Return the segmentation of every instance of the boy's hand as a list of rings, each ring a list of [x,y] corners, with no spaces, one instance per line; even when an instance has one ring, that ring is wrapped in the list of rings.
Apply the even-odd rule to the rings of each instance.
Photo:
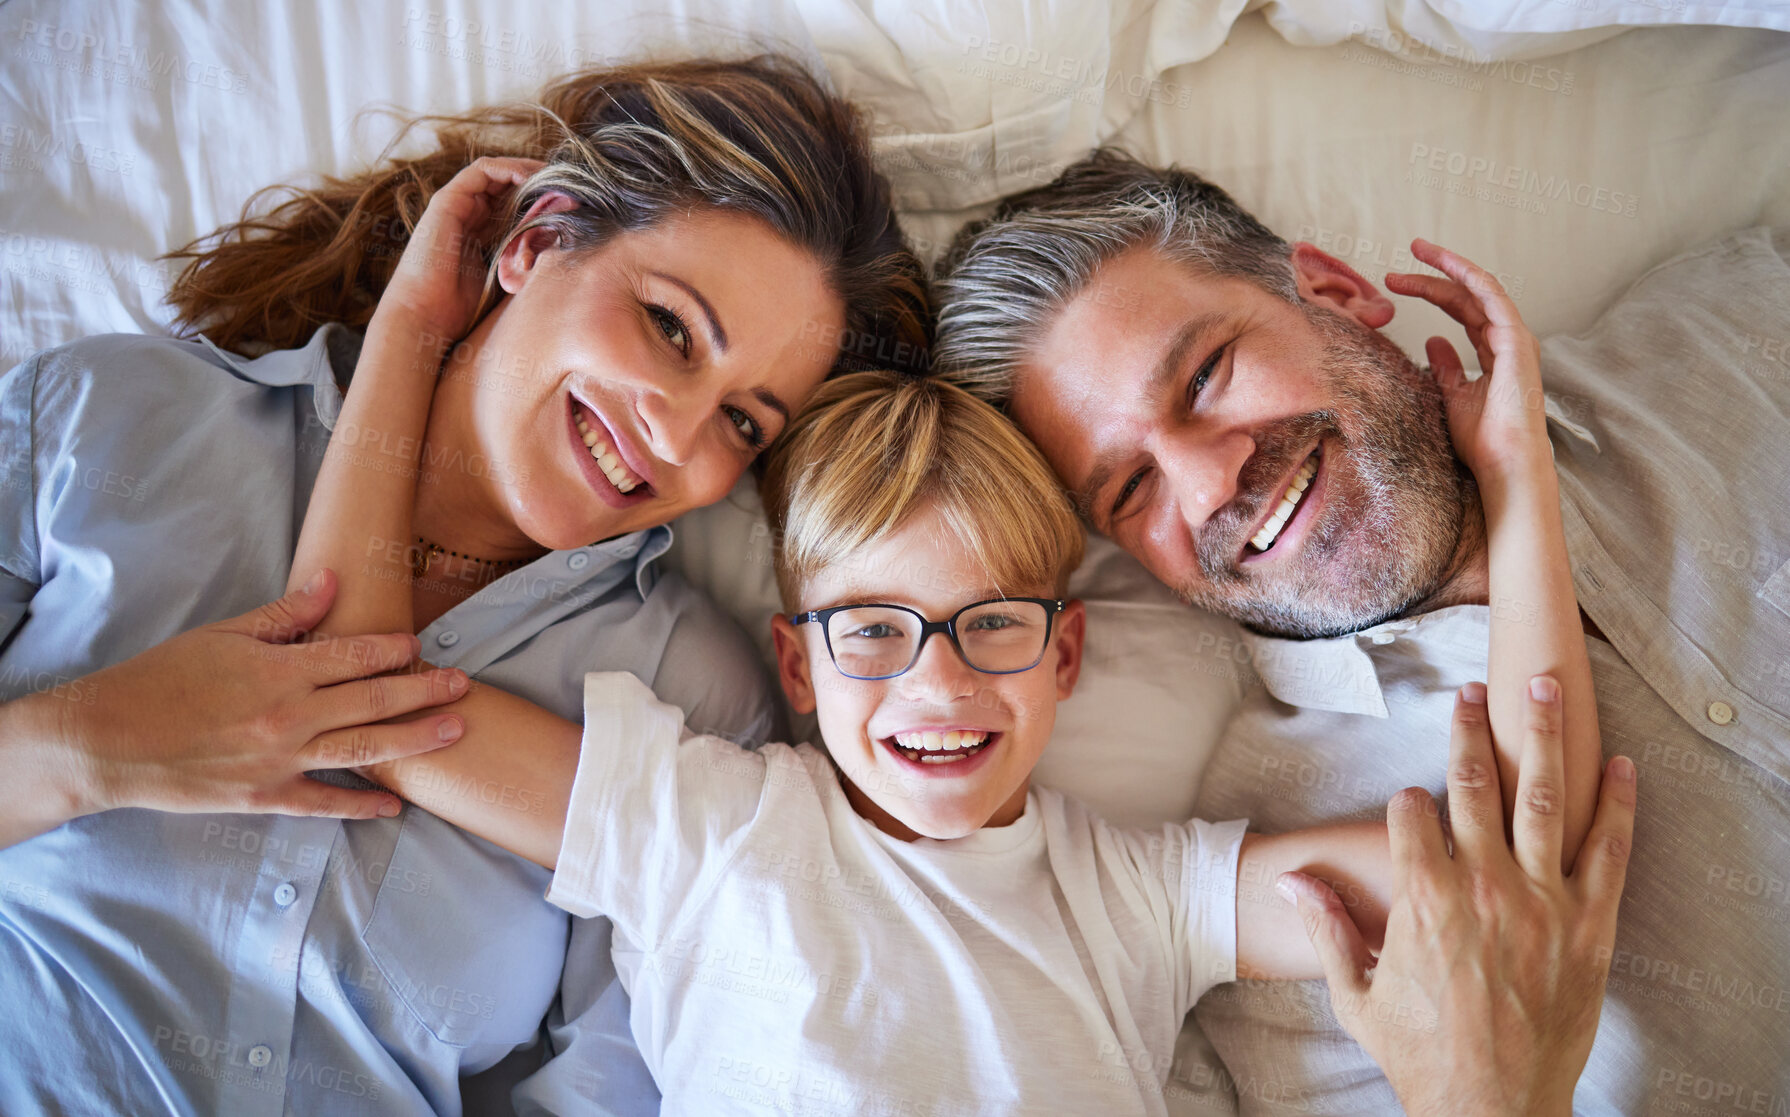
[[[527,158],[481,157],[458,173],[432,196],[378,305],[381,311],[400,309],[410,316],[411,323],[438,339],[443,348],[470,330],[486,287],[488,237],[503,198],[546,164]]]
[[[1383,950],[1374,960],[1335,892],[1305,873],[1283,874],[1280,886],[1294,899],[1327,976],[1338,1020],[1382,1067],[1408,1114],[1507,1117],[1570,1113],[1573,1089],[1591,1050],[1609,968],[1634,819],[1636,788],[1632,762],[1618,756],[1606,768],[1595,822],[1568,875],[1558,859],[1563,834],[1560,691],[1546,702],[1530,698],[1516,806],[1509,840],[1482,686],[1471,684],[1456,703],[1448,784],[1452,854],[1430,795],[1416,788],[1399,793],[1387,810],[1396,886]]]
[[[1443,337],[1431,337],[1425,345],[1431,368],[1445,397],[1449,430],[1457,453],[1483,485],[1539,467],[1552,471],[1539,366],[1539,344],[1496,277],[1460,255],[1419,238],[1411,243],[1415,258],[1443,272],[1444,276],[1389,272],[1385,286],[1395,294],[1421,298],[1437,306],[1463,326],[1479,360],[1482,376],[1469,383],[1455,347]]]

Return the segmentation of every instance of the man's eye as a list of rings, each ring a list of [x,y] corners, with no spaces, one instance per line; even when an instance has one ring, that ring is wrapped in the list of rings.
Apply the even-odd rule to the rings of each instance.
[[[691,335],[683,319],[675,312],[662,306],[649,305],[648,310],[657,326],[666,339],[685,356],[689,356],[691,345]]]
[[[1225,351],[1228,346],[1219,346],[1205,361],[1190,382],[1187,399],[1187,406],[1191,409],[1215,370]]]
[[[728,405],[723,407],[723,412],[748,445],[755,450],[762,450],[768,442],[762,430],[750,414],[737,407]]]
[[[1140,470],[1129,477],[1116,496],[1110,510],[1110,515],[1116,517],[1122,510],[1141,484],[1148,470]]]

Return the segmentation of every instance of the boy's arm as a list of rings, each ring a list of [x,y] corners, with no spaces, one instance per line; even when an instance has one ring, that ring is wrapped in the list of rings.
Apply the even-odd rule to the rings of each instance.
[[[1516,743],[1521,740],[1527,687],[1532,676],[1550,675],[1563,695],[1563,780],[1523,785],[1538,800],[1531,807],[1564,812],[1563,869],[1569,869],[1592,822],[1602,767],[1602,751],[1589,663],[1559,509],[1558,481],[1547,431],[1537,343],[1496,278],[1451,250],[1421,240],[1413,241],[1413,256],[1445,273],[1446,277],[1391,274],[1386,278],[1389,290],[1427,299],[1464,325],[1484,373],[1469,383],[1451,343],[1431,337],[1426,350],[1446,401],[1450,432],[1458,454],[1474,473],[1482,500],[1488,539],[1488,601],[1491,611],[1488,683],[1490,717],[1507,819],[1514,817],[1519,783]]]
[[[1448,797],[1453,838],[1452,860],[1465,874],[1481,874],[1480,887],[1462,892],[1464,903],[1486,906],[1484,911],[1451,911],[1451,918],[1493,920],[1503,935],[1570,924],[1600,935],[1613,934],[1614,907],[1619,897],[1633,805],[1632,764],[1612,762],[1615,777],[1601,778],[1604,799],[1593,820],[1604,836],[1592,835],[1571,873],[1562,870],[1563,818],[1559,810],[1540,810],[1535,785],[1558,785],[1562,778],[1563,699],[1525,698],[1518,746],[1522,765],[1512,841],[1505,840],[1500,783],[1490,759],[1495,749],[1484,685],[1462,687],[1452,723]],[[1392,842],[1387,823],[1338,824],[1245,839],[1238,867],[1237,928],[1239,978],[1306,979],[1328,976],[1312,940],[1325,941],[1300,915],[1336,928],[1349,920],[1351,962],[1364,971],[1402,920],[1440,904],[1438,896],[1413,890],[1413,882],[1443,873],[1452,856],[1435,821],[1439,813],[1431,796],[1414,787],[1399,794],[1387,814],[1407,838]],[[1417,935],[1449,933],[1440,926],[1416,928]],[[1434,841],[1415,841],[1410,834],[1436,830]]]
[[[465,697],[443,709],[460,716],[465,726],[460,739],[447,748],[357,770],[423,809],[544,867],[554,868],[561,843],[571,791],[579,760],[583,728],[502,689],[474,682]]]
[[[407,562],[419,458],[440,365],[451,341],[469,330],[483,296],[485,271],[479,238],[503,196],[540,166],[531,160],[481,158],[459,172],[431,197],[369,324],[360,357],[316,481],[295,553],[288,589],[301,585],[317,568],[337,571],[337,602],[315,631],[331,636],[414,629],[410,570]]]

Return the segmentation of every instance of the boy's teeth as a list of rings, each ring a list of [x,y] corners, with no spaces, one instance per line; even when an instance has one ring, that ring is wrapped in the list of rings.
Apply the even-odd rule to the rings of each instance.
[[[920,731],[895,734],[897,746],[909,752],[942,755],[936,756],[918,756],[923,762],[938,759],[957,759],[956,755],[948,757],[942,754],[959,754],[984,744],[988,735],[979,731]]]
[[[606,477],[621,493],[628,494],[642,482],[624,467],[619,459],[594,431],[590,430],[582,416],[576,416],[576,425],[582,440]]]
[[[1317,466],[1315,454],[1306,459],[1289,484],[1274,512],[1256,535],[1250,539],[1250,544],[1259,552],[1269,549],[1297,507],[1315,474]]]

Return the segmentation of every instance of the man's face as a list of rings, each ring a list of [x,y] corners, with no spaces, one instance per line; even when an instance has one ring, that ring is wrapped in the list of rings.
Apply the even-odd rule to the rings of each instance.
[[[1450,447],[1439,388],[1378,330],[1392,314],[1386,299],[1343,265],[1304,245],[1293,255],[1304,301],[1295,305],[1244,280],[1203,275],[1144,248],[1108,260],[1056,318],[1017,377],[1012,413],[1074,493],[1095,528],[1113,538],[1188,602],[1232,616],[1264,632],[1304,639],[1355,631],[1405,611],[1440,588],[1460,544],[1471,481]]]

